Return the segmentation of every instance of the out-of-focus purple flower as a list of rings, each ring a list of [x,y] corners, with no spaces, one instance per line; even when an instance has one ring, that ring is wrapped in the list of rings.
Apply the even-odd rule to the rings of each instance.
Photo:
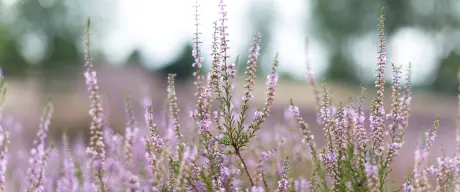
[[[9,149],[10,139],[10,135],[9,131],[2,126],[0,124],[0,191],[5,191],[6,178],[5,177],[7,166],[8,161],[7,156]]]
[[[261,186],[255,186],[251,188],[250,192],[265,192],[264,188]],[[250,189],[246,190],[248,192],[250,191],[248,190]]]
[[[377,166],[369,163],[367,163],[363,166],[365,166],[365,171],[368,177],[370,177],[374,175],[375,174],[377,174],[378,168]]]
[[[414,191],[414,186],[409,182],[407,182],[403,184],[403,191],[408,192],[410,192]]]
[[[235,63],[232,63],[228,65],[227,68],[228,71],[226,72],[228,73],[230,78],[233,79],[237,76],[236,75]]]
[[[334,163],[337,159],[337,157],[338,157],[336,153],[332,152],[330,152],[326,154],[320,154],[319,158],[326,164],[330,163]]]
[[[37,138],[33,141],[34,147],[30,152],[29,167],[27,171],[28,176],[27,181],[29,190],[37,191],[40,192],[44,190],[43,181],[45,178],[45,169],[47,158],[49,152],[46,149],[46,139],[53,112],[53,106],[50,102],[46,105],[37,134]]]
[[[263,114],[264,115],[262,111],[256,111],[255,114],[255,119],[259,119],[263,118]]]
[[[271,74],[267,76],[267,85],[270,87],[275,87],[277,82],[278,82],[278,78],[277,74]]]
[[[435,166],[431,165],[427,167],[426,170],[427,173],[431,174],[436,176],[438,174],[438,170]]]
[[[75,165],[72,157],[70,153],[69,145],[67,136],[65,135],[64,134],[62,141],[63,139],[63,166],[62,173],[61,177],[57,180],[56,187],[57,187],[57,191],[62,191],[77,192],[79,189],[79,183],[74,170],[75,170]]]

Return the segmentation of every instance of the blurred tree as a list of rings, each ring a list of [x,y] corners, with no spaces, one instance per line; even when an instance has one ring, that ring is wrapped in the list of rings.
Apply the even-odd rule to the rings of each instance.
[[[127,63],[131,65],[139,65],[143,62],[141,61],[142,55],[139,49],[134,49],[131,53],[127,60]]]
[[[334,54],[330,64],[327,71],[326,72],[326,76],[328,80],[336,81],[349,82],[356,83],[359,81],[359,77],[357,75],[356,71],[357,71],[355,66],[350,62],[344,58],[345,57],[340,54]]]
[[[9,34],[7,34],[5,30],[0,30],[0,66],[2,69],[4,75],[7,76],[14,75],[18,75],[23,76],[26,72],[29,67],[29,66],[25,60],[21,55],[19,47],[17,45],[16,40],[12,38]]]
[[[0,54],[0,63],[6,74],[16,76],[22,76],[26,74],[26,70],[31,68],[29,64],[35,64],[34,67],[46,78],[45,85],[54,78],[59,78],[64,77],[68,79],[74,75],[82,65],[83,58],[81,53],[83,45],[82,41],[85,21],[88,16],[96,17],[96,20],[101,19],[110,15],[106,10],[110,10],[111,6],[104,4],[104,13],[97,12],[96,14],[91,14],[95,8],[100,7],[102,2],[86,0],[76,1],[52,0],[17,0],[14,4],[9,7],[5,15],[9,18],[4,24],[7,30],[0,30],[0,49],[3,50]],[[99,23],[92,28],[93,34],[106,26],[104,26]],[[8,38],[3,42],[1,36],[5,36]],[[108,21],[102,24],[107,25]]]
[[[417,27],[429,33],[434,33],[446,28],[460,29],[460,18],[456,12],[451,7],[459,0],[439,0],[434,3],[428,0],[409,0],[405,1],[391,0],[377,0],[373,1],[359,0],[343,0],[339,1],[329,0],[315,0],[313,3],[314,32],[327,44],[332,56],[331,64],[325,74],[331,79],[346,81],[355,81],[359,79],[356,75],[355,67],[353,64],[353,59],[348,55],[347,50],[349,47],[348,43],[351,37],[354,37],[372,32],[377,36],[376,26],[381,7],[385,7],[385,32],[387,37],[392,35],[398,29],[405,26],[412,27]],[[444,49],[452,46],[443,46]],[[443,42],[446,44],[451,42]],[[446,50],[450,52],[454,50]]]
[[[457,94],[457,86],[458,88],[457,81],[457,72],[458,68],[460,65],[460,56],[458,53],[452,52],[451,53],[448,57],[443,60],[442,61],[437,72],[435,81],[432,85],[432,89],[437,91],[449,93],[453,94]]]
[[[165,80],[167,76],[170,73],[178,75],[176,77],[176,81],[181,82],[183,82],[187,80],[191,77],[192,77],[193,73],[195,70],[192,66],[194,59],[192,55],[192,51],[193,47],[191,43],[190,43],[185,44],[185,45],[180,53],[176,58],[176,59],[169,63],[164,67],[158,70],[160,74],[164,75]]]

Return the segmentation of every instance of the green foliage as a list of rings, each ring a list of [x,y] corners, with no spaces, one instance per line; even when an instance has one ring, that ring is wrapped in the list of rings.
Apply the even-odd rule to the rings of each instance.
[[[46,76],[46,79],[68,77],[68,75],[75,75],[81,68],[81,56],[79,48],[80,47],[81,29],[89,7],[96,7],[100,5],[98,2],[86,0],[80,1],[52,1],[20,0],[11,7],[8,14],[14,14],[13,19],[0,23],[0,64],[6,74],[10,76],[25,76],[31,69],[36,70]],[[40,39],[40,41],[44,43],[44,47],[33,47],[36,49],[44,49],[38,60],[29,61],[25,59],[25,55],[21,52],[22,46],[22,38],[30,35]],[[104,4],[104,10],[110,10],[110,5]],[[110,14],[106,11],[104,16],[109,17]],[[102,23],[96,26],[103,27]],[[101,27],[97,30],[101,31]],[[99,15],[98,18],[103,18]],[[30,65],[35,63],[35,66]]]
[[[457,92],[457,85],[456,81],[457,77],[457,72],[460,65],[460,54],[455,52],[452,52],[448,57],[443,60],[440,64],[436,74],[436,77],[431,87],[432,89],[436,91],[443,92],[451,94],[456,94]]]
[[[177,58],[173,61],[169,63],[164,67],[158,70],[159,73],[166,77],[169,74],[176,74],[176,80],[180,82],[187,80],[192,76],[194,69],[191,64],[191,63],[195,62],[191,54],[192,50],[192,45],[187,43],[179,53]]]
[[[326,71],[325,77],[330,80],[333,81],[345,82],[354,83],[358,83],[359,81],[358,75],[356,73],[355,66],[346,59],[343,58],[338,55],[334,55],[328,68]]]

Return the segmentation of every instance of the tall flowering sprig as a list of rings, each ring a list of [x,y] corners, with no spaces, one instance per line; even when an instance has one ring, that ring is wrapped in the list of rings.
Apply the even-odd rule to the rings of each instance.
[[[125,171],[128,172],[124,174],[126,174],[128,178],[127,179],[127,192],[141,192],[141,186],[139,177],[129,171]]]
[[[213,25],[214,31],[212,35],[213,41],[212,40],[211,66],[209,78],[208,89],[211,93],[211,97],[207,97],[205,104],[206,108],[206,111],[209,115],[211,112],[211,107],[214,100],[216,98],[222,102],[221,97],[222,99],[223,86],[224,88],[223,81],[223,74],[221,70],[222,68],[220,61],[219,38],[219,31],[218,22],[214,20]],[[214,121],[216,128],[221,131],[224,129],[220,122],[222,113],[221,111],[214,111],[215,116]],[[220,110],[221,110],[222,106],[221,105]]]
[[[440,192],[453,191],[453,190],[458,191],[458,189],[453,189],[454,185],[455,187],[455,182],[456,178],[452,178],[455,176],[456,169],[458,169],[457,164],[454,159],[447,156],[443,153],[442,156],[437,158],[438,163],[438,167],[436,173],[436,184],[437,184],[436,188],[436,192]]]
[[[227,64],[227,62],[230,57],[228,52],[229,46],[228,34],[227,29],[228,27],[226,23],[228,21],[227,14],[226,6],[227,6],[224,2],[224,0],[220,0],[218,7],[220,8],[220,12],[219,25],[218,27],[219,31],[219,58],[221,70],[222,75],[220,80],[224,90],[225,90],[225,98],[226,96],[229,104],[231,99],[230,90],[233,88],[231,80],[235,78],[235,63]],[[226,112],[230,112],[230,105],[225,108],[227,108]],[[230,121],[226,123],[231,123]]]
[[[346,134],[347,120],[345,117],[344,107],[342,103],[340,103],[338,111],[336,115],[334,125],[332,128],[331,133],[333,137],[334,143],[334,147],[340,159],[345,155],[346,145]]]
[[[154,152],[151,142],[146,137],[146,149],[145,158],[146,158],[149,170],[152,177],[152,179],[149,179],[150,187],[151,188],[159,189],[159,184],[161,183],[163,178],[161,175],[160,166],[158,162],[157,157]]]
[[[214,20],[213,25],[214,31],[212,35],[212,39],[213,39],[212,43],[211,64],[211,82],[210,86],[213,88],[213,92],[217,94],[220,94],[223,85],[222,84],[221,80],[222,78],[220,58],[219,30],[218,22]]]
[[[399,105],[401,109],[402,122],[400,122],[401,129],[400,130],[398,141],[404,141],[406,131],[408,127],[410,114],[411,110],[412,90],[412,65],[413,64],[409,63],[407,71],[406,80],[406,84],[402,91],[402,95],[400,99],[400,104]],[[414,173],[415,171],[419,171],[417,167],[420,167],[420,157],[428,153],[422,152],[423,148],[415,150],[415,164],[414,172],[412,172],[412,175],[402,188],[407,191],[411,191],[418,181],[413,178],[418,178],[419,181],[422,173]],[[419,187],[422,191],[429,187]]]
[[[246,83],[243,88],[247,88],[243,95],[242,101],[241,112],[240,110],[239,120],[235,123],[231,122],[234,124],[229,131],[230,133],[235,139],[241,137],[246,137],[243,131],[245,127],[243,126],[247,116],[247,112],[250,107],[249,102],[253,97],[252,93],[254,90],[254,88],[257,69],[257,64],[259,56],[260,46],[259,47],[260,41],[260,33],[255,33],[253,43],[249,51],[250,54],[247,63],[246,72],[245,72],[247,76]],[[233,121],[233,117],[232,118]]]
[[[389,150],[386,157],[385,162],[383,166],[387,168],[391,166],[391,164],[394,158],[398,153],[399,149],[402,147],[403,143],[399,134],[401,134],[403,128],[402,125],[404,118],[402,114],[400,102],[399,101],[401,97],[400,94],[400,80],[401,66],[398,67],[393,64],[392,91],[392,109],[390,114],[386,117],[391,120],[390,129],[389,133],[390,137]],[[385,172],[384,177],[388,174],[389,170],[387,169],[386,174]]]
[[[352,147],[347,147],[347,132],[351,132],[352,124],[349,125],[351,119],[346,116],[345,110],[341,102],[337,113],[331,103],[331,98],[325,81],[322,86],[322,91],[323,93],[321,98],[319,114],[319,123],[323,125],[323,129],[326,139],[326,146],[321,154],[318,156],[325,168],[329,176],[332,180],[332,191],[341,191],[346,187],[342,177],[342,172],[345,160],[350,161],[347,155],[347,148],[352,150]],[[316,170],[322,170],[319,166]]]
[[[202,182],[206,184],[208,190],[217,189],[223,188],[222,187],[220,169],[222,163],[221,162],[220,152],[218,148],[217,141],[221,138],[221,134],[215,137],[210,133],[211,119],[210,109],[212,102],[211,104],[211,99],[213,92],[213,88],[211,82],[204,91],[199,97],[197,103],[197,109],[191,112],[191,115],[198,127],[200,132],[200,140],[199,144],[198,149],[202,156],[206,157],[209,162],[208,165],[209,170],[207,172],[200,172],[201,176],[201,180],[198,182]],[[196,162],[198,159],[198,155],[192,160],[187,160],[188,162],[186,164],[185,159],[180,162],[179,174],[177,179],[178,181],[177,187],[180,189],[184,188],[186,183],[191,186],[196,188],[194,182],[188,178],[188,175],[192,174],[193,171],[197,171],[191,167],[192,163],[196,169]],[[219,91],[218,93],[218,99],[222,99]],[[219,121],[217,121],[216,126],[221,126]],[[221,105],[221,111],[223,108]]]
[[[70,151],[69,145],[69,141],[67,135],[68,134],[63,134],[62,139],[63,149],[62,149],[64,158],[63,156],[62,172],[60,177],[57,182],[57,186],[56,186],[58,191],[63,191],[76,192],[78,191],[80,186],[79,185],[78,179],[75,172],[75,164]]]
[[[228,58],[229,60],[229,56],[228,52],[229,48],[228,42],[229,44],[228,35],[229,35],[227,31],[228,26],[227,26],[226,22],[228,21],[227,14],[227,10],[225,9],[227,5],[224,2],[224,0],[220,0],[219,4],[220,10],[219,26],[220,44],[220,54],[221,64],[226,68]]]
[[[259,43],[260,45],[260,38],[261,38],[259,33],[256,33],[254,36],[253,44],[249,50],[250,54],[249,59],[248,57],[246,72],[245,72],[247,76],[246,83],[244,87],[247,89],[244,93],[242,100],[243,100],[242,108],[240,113],[239,120],[237,123],[236,134],[237,136],[241,135],[244,128],[244,123],[246,119],[247,114],[246,114],[248,109],[250,108],[249,102],[252,98],[253,97],[251,92],[255,91],[254,90],[255,81],[257,68],[257,64],[259,55],[260,48]]]
[[[278,52],[274,58],[271,72],[267,77],[267,89],[266,93],[267,95],[264,107],[263,109],[256,111],[254,120],[252,122],[249,126],[249,138],[251,138],[255,136],[255,132],[260,129],[261,125],[270,114],[271,113],[271,109],[273,105],[275,97],[275,91],[278,80],[277,68],[279,64],[278,56]]]
[[[194,159],[185,164],[185,158],[181,163],[180,169],[182,169],[181,173],[178,177],[179,182],[177,186],[182,189],[185,183],[195,188],[197,188],[194,183],[197,182],[202,182],[206,184],[208,190],[220,190],[223,186],[220,170],[222,166],[220,149],[219,151],[218,147],[221,146],[216,142],[222,137],[222,133],[215,137],[211,134],[210,130],[211,120],[211,116],[210,111],[204,103],[206,100],[210,100],[210,97],[212,97],[212,87],[207,87],[204,92],[199,98],[197,104],[197,109],[191,113],[193,119],[194,119],[200,130],[200,142],[198,148],[200,155],[208,159],[208,170],[200,172],[200,180],[194,182],[187,178],[193,172],[196,167],[196,161],[198,160],[198,156],[194,157]],[[218,121],[215,125],[221,126]],[[194,164],[194,167],[189,167]]]
[[[6,190],[5,186],[6,182],[6,173],[8,161],[7,157],[10,141],[10,134],[8,130],[0,126],[1,131],[0,134],[0,141],[1,145],[0,150],[0,192],[2,192]]]
[[[376,163],[367,162],[365,165],[365,171],[367,179],[367,182],[366,182],[369,192],[377,192],[381,191],[380,188],[381,184],[379,179],[378,170],[378,165],[374,164]]]
[[[264,164],[277,152],[279,151],[282,146],[283,146],[284,142],[282,139],[277,145],[276,147],[272,149],[267,152],[263,152],[261,157],[260,157],[256,166],[255,181],[256,182],[255,185],[259,187],[262,187],[265,182],[266,184],[266,181],[264,177],[265,175],[265,173],[263,169]]]
[[[53,104],[49,101],[46,105],[44,111],[39,127],[37,134],[37,138],[33,142],[34,147],[31,151],[31,156],[29,160],[29,167],[27,171],[28,179],[27,177],[28,188],[28,192],[36,191],[40,192],[44,190],[44,186],[45,172],[46,162],[50,151],[46,149],[46,141],[53,111]]]
[[[386,43],[384,35],[384,9],[382,8],[381,16],[380,16],[378,28],[379,32],[379,49],[377,59],[377,72],[375,86],[377,90],[377,96],[374,101],[372,105],[371,115],[370,117],[372,133],[373,143],[373,153],[379,160],[384,150],[383,142],[384,138],[384,117],[385,119],[384,100],[385,73],[386,59]]]
[[[203,107],[204,111],[203,112],[210,115],[211,118],[212,114],[212,108],[213,104],[216,94],[215,94],[212,82],[213,81],[212,76],[212,71],[209,73],[208,73],[206,82],[207,84],[201,97],[203,98]],[[199,100],[200,98],[200,97],[198,98]]]
[[[208,145],[208,156],[209,164],[208,168],[210,169],[211,173],[211,180],[210,184],[208,181],[209,188],[213,190],[214,191],[221,191],[224,187],[222,170],[224,167],[223,163],[224,157],[218,144],[218,140],[216,139],[211,139],[209,143],[207,143]],[[243,164],[245,163],[243,160]]]
[[[173,124],[174,130],[176,137],[181,144],[183,137],[183,136],[180,131],[179,114],[180,111],[177,104],[177,98],[175,88],[175,84],[174,79],[176,75],[174,74],[169,74],[168,77],[168,87],[167,92],[168,90],[169,110],[169,114],[172,120],[173,120]]]
[[[313,162],[313,166],[314,170],[312,174],[312,180],[316,180],[316,175],[318,175],[320,179],[319,188],[326,189],[327,191],[327,180],[322,167],[322,163],[319,158],[316,143],[314,139],[314,136],[308,126],[300,115],[299,109],[298,107],[294,105],[293,101],[291,99],[291,104],[289,108],[289,110],[293,115],[296,121],[297,125],[298,129],[299,128],[303,138],[302,142],[306,144],[309,148],[312,156]],[[309,187],[313,190],[316,189],[316,185]]]
[[[426,170],[426,166],[428,162],[428,158],[430,150],[437,135],[437,130],[439,126],[439,117],[436,117],[436,118],[432,127],[426,132],[425,133],[425,138],[424,145],[420,146],[420,148],[416,150],[415,155],[415,163],[413,173],[414,173],[413,180],[413,187],[417,189],[419,191],[430,191],[430,186],[428,182],[427,174]]]
[[[316,107],[317,117],[317,122],[320,122],[320,116],[321,100],[320,91],[319,93],[318,87],[315,82],[315,80],[313,72],[311,68],[310,62],[308,57],[309,49],[308,50],[309,46],[308,37],[306,39],[306,50],[307,54],[306,63],[306,80],[312,89],[313,93],[315,96]]]
[[[138,134],[139,130],[136,120],[133,113],[132,106],[130,98],[128,94],[126,94],[125,97],[125,107],[127,119],[124,142],[124,149],[125,161],[128,166],[131,166],[132,162],[133,154],[133,144],[134,144]]]
[[[145,112],[145,116],[144,114],[146,124],[149,131],[149,135],[146,139],[146,154],[145,154],[152,176],[152,180],[150,181],[153,187],[159,188],[164,178],[163,176],[166,172],[165,168],[161,165],[165,159],[171,159],[171,152],[167,149],[163,140],[160,136],[157,128],[153,121],[153,108],[151,105],[147,105]],[[157,157],[155,154],[155,152],[159,154]]]
[[[246,135],[242,138],[245,143],[248,143],[250,138],[254,138],[256,131],[260,129],[261,125],[270,114],[271,112],[271,108],[272,108],[275,97],[275,91],[278,79],[277,72],[276,70],[279,62],[278,57],[278,53],[277,53],[273,61],[272,70],[271,74],[267,76],[267,86],[268,84],[267,92],[267,96],[264,108],[261,110],[256,111],[255,117],[251,124],[249,125],[248,130]],[[245,166],[245,169],[249,177],[249,173],[247,170],[247,166]],[[241,160],[243,158],[237,152],[237,154],[239,156]]]
[[[332,180],[333,185],[331,190],[336,191],[340,190],[341,180],[340,176],[341,174],[339,170],[339,162],[341,159],[339,152],[342,150],[342,145],[343,145],[340,134],[338,131],[338,126],[335,121],[334,116],[335,114],[334,109],[331,104],[331,100],[325,80],[322,85],[322,90],[323,94],[321,99],[320,118],[321,122],[319,123],[324,125],[323,129],[326,139],[326,147],[320,155],[318,156],[325,168],[329,176]]]
[[[437,137],[437,130],[439,126],[439,116],[437,116],[432,127],[425,133],[425,137],[426,141],[425,140],[426,150],[430,150],[436,137]]]
[[[401,123],[401,128],[399,136],[399,140],[402,141],[404,140],[405,133],[407,129],[409,121],[410,114],[411,108],[410,108],[412,97],[412,65],[410,62],[407,70],[406,83],[406,84],[404,88],[403,94],[400,101],[401,113],[403,120]]]
[[[180,131],[179,114],[180,110],[178,107],[177,102],[177,98],[175,88],[175,84],[174,79],[176,75],[174,74],[169,74],[168,77],[168,86],[167,93],[168,91],[169,111],[169,115],[173,122],[173,129],[178,143],[176,146],[176,154],[177,160],[170,157],[170,165],[172,162],[172,165],[177,166],[178,163],[182,161],[182,156],[185,148],[185,144],[183,141],[183,136],[181,132]],[[175,186],[175,178],[169,178],[168,176],[171,186],[168,187],[173,187]],[[177,171],[173,171],[175,172],[171,172],[169,176],[176,177]],[[169,171],[173,170],[177,170],[174,168],[169,167]]]
[[[293,101],[291,99],[291,103],[289,107],[289,110],[292,114],[296,121],[298,127],[303,138],[302,141],[303,143],[307,144],[307,145],[313,154],[312,154],[314,158],[316,155],[316,143],[314,139],[314,135],[312,134],[310,129],[303,119],[300,115],[299,109],[298,107],[294,105]]]
[[[199,19],[199,10],[200,4],[199,6],[198,0],[196,0],[194,5],[195,9],[194,18],[195,16],[195,31],[193,41],[194,39],[194,44],[193,48],[192,55],[194,58],[194,64],[193,62],[192,66],[198,69],[202,68],[201,67],[201,63],[203,62],[203,60],[199,55],[199,54],[201,51],[199,46],[202,42],[200,40],[199,36],[201,33],[199,30],[199,24],[200,26]],[[198,74],[197,74],[195,75],[200,75]]]
[[[219,30],[219,36],[220,40],[219,49],[219,61],[221,69],[220,73],[221,73],[219,81],[220,81],[219,89],[221,89],[217,98],[220,103],[219,111],[217,112],[219,117],[222,113],[222,117],[224,118],[223,126],[217,125],[217,126],[222,128],[225,132],[224,138],[218,142],[225,145],[233,146],[235,152],[243,146],[235,140],[238,136],[234,133],[235,127],[234,110],[232,106],[232,98],[231,91],[233,88],[232,79],[235,78],[234,69],[235,65],[231,64],[227,65],[227,61],[229,57],[228,53],[228,49],[229,49],[227,36],[228,36],[227,30],[228,26],[226,25],[227,17],[227,12],[225,9],[226,5],[223,0],[220,0],[219,7],[220,7]]]
[[[402,191],[413,191],[416,186],[420,191],[424,191],[425,189],[429,187],[425,185],[427,183],[423,183],[421,182],[425,181],[423,170],[424,165],[422,161],[427,155],[423,149],[423,147],[419,146],[419,148],[415,150],[414,154],[415,158],[414,168],[412,172],[410,177],[406,178],[406,182],[400,188],[404,190]]]
[[[319,158],[324,166],[326,171],[327,171],[329,178],[332,179],[332,185],[331,189],[335,192],[340,191],[340,172],[338,172],[339,165],[338,156],[335,152],[327,152],[325,149],[320,155],[319,153]]]
[[[246,83],[244,87],[247,89],[244,94],[243,99],[243,106],[246,106],[248,101],[252,99],[253,96],[252,96],[251,92],[255,91],[254,90],[255,81],[257,69],[257,65],[259,54],[260,48],[259,43],[260,45],[260,37],[261,39],[260,33],[256,33],[254,36],[253,43],[249,51],[250,54],[247,62],[247,66],[245,74],[248,76],[246,80]]]
[[[5,186],[6,182],[6,175],[5,177],[7,166],[8,161],[7,157],[10,141],[10,134],[9,130],[1,125],[0,126],[0,192],[4,192],[6,190]],[[7,90],[4,84],[4,78],[0,70],[0,121],[2,118],[2,107],[5,96]]]
[[[189,182],[190,179],[191,171],[193,167],[194,162],[193,162],[197,155],[197,150],[194,146],[190,146],[192,147],[187,148],[184,152],[182,161],[179,164],[179,168],[176,179],[176,191],[182,191],[186,190],[188,185],[192,183]]]
[[[288,179],[289,168],[290,162],[289,158],[288,157],[284,160],[282,168],[283,169],[282,173],[281,178],[278,182],[278,187],[276,191],[276,192],[280,192],[287,191],[289,190],[290,186]]]
[[[420,182],[414,179],[415,175],[416,174],[418,174],[419,181],[421,177],[421,173],[417,173],[415,172],[421,170],[420,168],[419,170],[420,164],[420,160],[419,162],[420,156],[420,149],[416,149],[415,152],[415,160],[414,171],[408,174],[408,176],[404,179],[406,180],[401,186],[399,190],[402,191],[414,191],[414,187],[416,186],[415,182]]]
[[[413,176],[410,181],[410,183],[411,187],[423,192],[425,191],[429,191],[430,187],[428,181],[427,174],[426,176],[425,168],[427,161],[428,155],[428,151],[423,147],[419,147],[415,152],[414,157],[415,155],[415,161],[414,165]]]
[[[191,116],[192,118],[195,122],[199,129],[200,135],[206,137],[203,139],[208,139],[209,136],[211,136],[210,129],[211,123],[212,121],[210,111],[208,108],[212,107],[207,105],[212,105],[206,101],[212,97],[212,91],[210,87],[207,87],[202,94],[199,95],[195,110],[191,111]]]
[[[275,97],[275,91],[278,80],[277,68],[279,64],[278,54],[277,52],[274,58],[272,67],[271,72],[272,73],[267,76],[267,95],[265,105],[262,111],[263,113],[264,118],[268,117],[270,115],[273,104]]]
[[[348,102],[343,107],[344,119],[345,119],[344,123],[345,129],[342,131],[344,131],[345,143],[345,148],[347,151],[352,149],[349,148],[354,148],[354,132],[356,132],[356,130],[357,114],[352,102],[352,98],[350,95]]]
[[[268,87],[267,96],[265,107],[261,110],[256,111],[255,118],[245,130],[241,123],[241,129],[236,121],[235,121],[233,113],[233,108],[231,108],[231,99],[230,88],[228,82],[224,87],[224,95],[218,98],[220,102],[220,113],[221,111],[225,120],[224,125],[225,132],[222,139],[219,140],[219,143],[230,147],[231,149],[228,153],[237,155],[240,160],[252,186],[256,185],[255,184],[250,173],[247,165],[244,159],[241,154],[241,150],[249,143],[250,139],[255,136],[256,131],[260,129],[261,125],[269,115],[274,101],[275,94],[275,90],[278,78],[276,72],[276,68],[278,65],[278,53],[275,57],[273,64],[272,72],[267,78],[267,83]],[[224,74],[224,79],[229,75]]]
[[[334,147],[332,131],[334,125],[333,116],[333,109],[331,105],[331,100],[326,84],[326,82],[323,82],[322,87],[322,91],[323,93],[321,99],[320,118],[321,124],[325,125],[324,126],[323,129],[326,139],[327,150],[331,153],[334,152]]]
[[[175,162],[171,157],[168,161],[168,169],[167,176],[168,178],[167,191],[175,191],[176,179],[176,167]]]
[[[342,151],[345,152],[339,160],[339,166],[340,174],[346,175],[350,172],[354,173],[350,180],[352,184],[348,190],[359,191],[363,190],[365,186],[365,183],[368,178],[365,172],[366,164],[366,156],[367,150],[365,141],[367,141],[367,134],[363,124],[364,120],[364,115],[360,105],[364,99],[365,95],[365,88],[362,88],[362,91],[355,106],[353,105],[351,96],[349,99],[348,104],[345,105],[343,111],[344,120],[339,127],[346,127],[344,135],[346,135],[345,140],[346,145]],[[341,181],[340,188],[342,189],[348,186],[342,184],[348,182],[346,176],[342,176]],[[339,108],[339,114],[341,113]],[[339,119],[341,118],[337,118],[336,121]]]
[[[335,159],[336,163],[334,166],[333,174],[334,178],[333,183],[334,181],[334,188],[332,188],[336,191],[339,191],[342,186],[342,179],[343,181],[341,170],[342,166],[347,154],[346,132],[348,124],[347,119],[345,115],[344,107],[342,103],[340,103],[338,111],[335,118],[334,126],[332,126],[331,134],[332,134],[334,142],[335,153],[337,156]]]
[[[193,118],[200,129],[200,133],[204,135],[209,133],[209,127],[211,123],[211,118],[209,113],[211,105],[213,84],[213,77],[210,79],[207,87],[203,89],[202,82],[204,78],[200,75],[201,67],[201,63],[203,62],[203,58],[201,58],[199,54],[201,53],[200,46],[201,42],[199,38],[200,33],[199,30],[199,16],[198,9],[199,7],[198,0],[196,0],[195,5],[195,14],[194,12],[195,20],[194,46],[193,49],[192,54],[194,58],[194,62],[192,66],[197,69],[194,74],[196,77],[195,86],[196,84],[196,96],[198,96],[197,105],[197,109],[191,112]],[[213,74],[213,71],[210,72]]]
[[[203,90],[203,86],[202,84],[204,79],[201,75],[201,71],[202,63],[204,59],[200,56],[200,51],[201,53],[200,46],[201,42],[199,37],[201,33],[199,30],[200,21],[199,16],[199,5],[198,0],[196,0],[194,5],[195,9],[194,18],[195,16],[195,29],[193,41],[193,48],[192,55],[194,59],[194,63],[191,65],[197,70],[193,73],[196,78],[196,79],[194,83],[196,87],[196,96],[198,96],[202,94]]]
[[[358,163],[359,166],[363,166],[365,162],[365,158],[367,147],[368,138],[367,131],[364,125],[365,117],[363,106],[363,103],[365,99],[366,95],[366,88],[363,86],[361,89],[361,93],[359,98],[358,99],[356,113],[356,123],[355,128],[353,132],[354,133],[356,142],[355,147],[355,153],[357,157]]]
[[[92,118],[90,125],[90,145],[87,150],[87,154],[88,153],[92,161],[92,165],[95,170],[95,175],[98,180],[98,186],[100,191],[105,192],[107,187],[105,183],[103,163],[104,163],[106,154],[105,149],[103,126],[104,119],[103,114],[103,110],[100,98],[98,81],[97,80],[96,72],[93,65],[90,53],[90,44],[91,40],[90,31],[90,19],[88,19],[87,28],[85,34],[85,54],[84,77],[85,77],[89,95],[89,98],[91,103],[89,113]]]

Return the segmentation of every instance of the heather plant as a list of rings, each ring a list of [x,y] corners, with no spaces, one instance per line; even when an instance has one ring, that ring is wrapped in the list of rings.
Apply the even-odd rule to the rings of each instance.
[[[240,64],[238,56],[232,63],[229,53],[226,4],[221,0],[219,4],[220,18],[214,22],[214,28],[210,70],[204,75],[199,26],[199,5],[195,6],[195,32],[193,51],[194,63],[195,107],[184,120],[178,104],[174,74],[168,75],[167,99],[169,108],[164,112],[168,118],[161,123],[162,116],[156,113],[148,96],[143,100],[144,123],[139,123],[129,93],[125,98],[126,126],[124,135],[115,132],[110,126],[109,121],[103,110],[97,76],[90,56],[90,21],[85,32],[85,58],[84,73],[90,101],[90,139],[88,148],[80,141],[72,144],[67,134],[63,134],[60,148],[54,146],[47,134],[54,110],[51,101],[46,104],[26,170],[16,166],[12,177],[6,173],[11,138],[9,128],[0,126],[0,191],[134,191],[195,191],[199,192],[244,191],[258,192],[267,191],[355,192],[418,191],[460,191],[460,93],[456,135],[457,144],[453,157],[444,153],[438,159],[438,165],[430,165],[428,159],[439,125],[439,118],[435,118],[433,125],[426,132],[414,154],[414,167],[400,186],[392,185],[390,176],[395,158],[404,144],[411,110],[411,65],[409,65],[405,86],[401,84],[402,67],[392,63],[391,108],[386,112],[384,103],[385,83],[385,72],[387,61],[383,8],[379,21],[379,45],[375,86],[377,93],[370,106],[369,114],[365,114],[364,103],[368,91],[363,87],[359,96],[335,106],[332,101],[331,92],[325,80],[320,86],[316,83],[309,63],[307,63],[307,82],[312,88],[316,103],[317,124],[322,128],[326,141],[324,146],[318,146],[310,125],[304,121],[298,107],[292,99],[285,114],[287,121],[295,124],[295,133],[287,126],[275,133],[288,134],[289,139],[281,137],[276,140],[276,145],[267,147],[263,134],[274,134],[263,130],[265,121],[270,117],[275,97],[277,82],[278,54],[273,59],[272,70],[266,79],[267,86],[265,104],[257,110],[253,105],[256,77],[259,60],[261,34],[255,33],[246,64],[244,91],[240,99],[235,91],[236,66]],[[13,182],[14,174],[23,175],[23,171],[28,178],[22,182]],[[0,86],[1,102],[6,91],[1,77]]]

